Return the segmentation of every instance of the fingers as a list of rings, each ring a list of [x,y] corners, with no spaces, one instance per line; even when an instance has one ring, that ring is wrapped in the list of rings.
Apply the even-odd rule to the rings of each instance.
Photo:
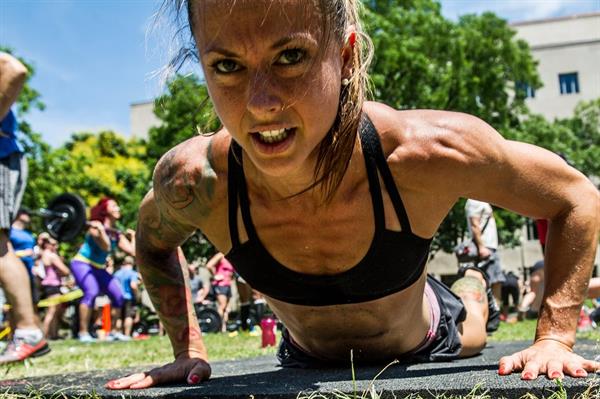
[[[121,378],[114,380],[112,380],[105,384],[106,388],[115,390],[120,389],[128,389],[131,385],[143,380],[147,375],[144,373],[137,373],[132,375]]]
[[[547,370],[546,375],[547,373],[548,378],[553,379],[564,378],[563,369],[563,364],[561,361],[557,360],[550,360],[547,365]],[[567,368],[565,364],[564,370],[568,372],[568,366]]]
[[[211,374],[211,369],[208,364],[204,362],[200,362],[195,366],[192,369],[189,373],[186,381],[190,384],[196,384],[203,381],[208,380]]]
[[[109,389],[142,389],[157,385],[168,383],[174,383],[186,381],[190,384],[196,384],[209,379],[211,374],[211,369],[209,364],[203,360],[195,358],[180,360],[152,370],[145,373],[138,373],[108,382],[105,387]]]
[[[522,364],[522,359],[519,353],[508,356],[505,356],[500,359],[499,364],[498,375],[508,375],[513,372],[522,370],[523,365]]]
[[[533,360],[529,360],[525,365],[521,374],[521,378],[524,380],[533,380],[537,378],[540,372],[542,365],[538,362]]]

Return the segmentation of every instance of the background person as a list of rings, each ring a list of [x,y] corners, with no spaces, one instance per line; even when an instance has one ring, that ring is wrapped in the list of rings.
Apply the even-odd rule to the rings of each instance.
[[[58,242],[51,237],[41,241],[40,263],[41,262],[45,272],[45,276],[41,282],[43,298],[51,300],[57,298],[61,295],[62,278],[70,276],[70,270],[64,262],[62,258],[58,253]],[[44,334],[50,339],[59,339],[59,322],[64,310],[63,304],[58,303],[49,305],[43,320],[43,326]]]
[[[119,340],[128,340],[132,333],[133,322],[136,317],[137,310],[138,284],[138,273],[134,267],[134,257],[130,256],[126,256],[123,261],[119,269],[114,273],[114,277],[121,283],[124,301],[120,314],[117,315],[115,329],[113,333]]]
[[[212,274],[212,287],[217,303],[218,311],[222,319],[222,326],[221,331],[226,333],[229,312],[228,307],[232,295],[232,291],[231,287],[235,270],[229,261],[225,257],[223,253],[218,252],[207,262],[206,267]]]
[[[9,239],[9,231],[19,209],[27,180],[27,162],[22,149],[16,138],[17,122],[11,107],[18,97],[26,81],[28,72],[25,66],[15,58],[5,53],[0,53],[0,283],[9,302],[12,306],[11,313],[14,329],[12,340],[0,355],[0,364],[23,360],[31,356],[39,356],[48,353],[50,349],[39,327],[32,300],[30,280],[26,269],[21,261],[15,254]]]
[[[463,197],[475,198],[534,217],[551,219],[547,251],[547,288],[534,342],[526,349],[500,359],[498,372],[503,375],[518,371],[527,381],[545,373],[552,379],[568,375],[582,377],[599,369],[600,363],[582,358],[572,352],[579,309],[563,303],[578,305],[583,301],[598,239],[600,197],[592,183],[553,154],[535,146],[506,140],[480,119],[460,113],[425,110],[397,111],[383,104],[363,101],[368,57],[362,51],[369,43],[360,26],[357,0],[294,1],[206,1],[172,2],[181,11],[189,11],[188,21],[211,99],[223,128],[211,136],[196,136],[170,150],[156,165],[153,187],[140,206],[136,245],[138,266],[173,347],[174,361],[145,373],[138,373],[107,383],[108,389],[142,388],[161,383],[198,383],[212,374],[207,353],[190,298],[187,265],[179,245],[199,229],[231,262],[242,277],[263,296],[286,328],[277,355],[283,367],[314,367],[329,364],[347,364],[352,348],[355,363],[387,363],[398,356],[414,361],[446,360],[476,355],[486,345],[486,323],[489,310],[482,270],[469,269],[451,290],[425,273],[431,240],[453,205]]]
[[[9,235],[9,238],[14,251],[17,256],[25,266],[29,277],[32,296],[32,301],[35,307],[40,298],[40,296],[36,282],[34,273],[35,253],[36,240],[33,235],[28,229],[31,222],[30,213],[25,209],[20,209],[17,213],[16,219],[12,223]]]
[[[491,287],[494,298],[497,304],[502,303],[502,285],[505,280],[497,250],[498,246],[498,236],[496,223],[493,214],[493,209],[489,203],[472,199],[467,199],[465,206],[465,210],[469,232],[473,240],[478,249],[479,259],[475,266],[484,272]],[[493,331],[498,328],[499,318],[499,313],[498,316],[491,317],[487,326],[487,331]],[[499,309],[498,304],[495,308]]]
[[[121,234],[114,230],[116,221],[121,217],[120,209],[116,201],[105,196],[91,209],[89,227],[83,244],[71,262],[70,266],[78,286],[82,289],[84,295],[79,304],[79,332],[78,337],[81,342],[92,342],[96,340],[89,334],[89,325],[96,297],[101,294],[109,296],[113,309],[120,309],[123,305],[123,297],[119,281],[114,278],[106,269],[106,261],[109,254],[118,248],[129,255],[135,256],[133,231],[127,231],[132,240],[127,238],[125,234]]]

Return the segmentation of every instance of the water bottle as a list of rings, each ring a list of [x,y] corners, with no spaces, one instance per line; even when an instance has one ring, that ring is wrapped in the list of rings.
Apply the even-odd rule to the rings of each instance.
[[[276,346],[276,320],[271,316],[266,316],[261,320],[260,324],[262,332],[262,348],[269,346]]]

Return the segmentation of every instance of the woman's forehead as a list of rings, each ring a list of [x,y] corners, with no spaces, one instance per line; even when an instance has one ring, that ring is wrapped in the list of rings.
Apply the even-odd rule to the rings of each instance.
[[[203,47],[216,40],[222,40],[245,41],[258,38],[267,39],[271,37],[275,38],[301,32],[308,33],[316,40],[322,29],[321,14],[313,1],[309,0],[200,0],[193,3],[192,13],[194,33],[199,46]]]

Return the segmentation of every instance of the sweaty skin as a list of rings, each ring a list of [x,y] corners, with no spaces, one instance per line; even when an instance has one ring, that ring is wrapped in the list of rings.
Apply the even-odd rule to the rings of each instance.
[[[231,249],[227,203],[227,151],[233,138],[241,145],[252,220],[263,245],[277,261],[297,272],[328,276],[348,270],[364,257],[372,241],[375,225],[362,151],[357,141],[347,170],[330,203],[324,204],[318,187],[290,197],[312,183],[317,147],[335,120],[341,80],[351,71],[347,64],[352,49],[348,43],[328,46],[321,58],[316,57],[320,48],[319,16],[299,1],[231,2],[208,0],[195,3],[194,34],[211,99],[224,128],[211,137],[195,137],[177,146],[161,159],[154,173],[154,187],[141,204],[137,234],[137,254],[141,272],[171,340],[176,361],[150,372],[136,374],[108,383],[108,388],[141,388],[165,382],[197,382],[211,377],[207,351],[199,333],[190,326],[197,326],[186,283],[187,265],[177,248],[198,228],[223,254]],[[546,256],[547,286],[533,346],[500,360],[499,373],[521,372],[524,379],[536,378],[538,374],[582,376],[599,368],[599,364],[572,354],[577,318],[591,272],[600,223],[600,201],[598,191],[583,175],[566,165],[558,156],[535,146],[504,140],[494,129],[476,117],[458,113],[424,110],[398,111],[382,104],[369,102],[362,106],[379,133],[385,156],[405,206],[413,232],[424,239],[432,237],[454,204],[462,197],[479,199],[536,219],[551,219]],[[429,326],[429,311],[424,300],[424,275],[416,283],[401,292],[366,303],[318,307],[294,305],[264,297],[288,328],[291,336],[305,351],[327,359],[348,359],[351,348],[360,360],[389,360],[415,348],[423,339]],[[485,346],[485,303],[466,297],[467,319],[460,326],[464,357],[477,353]],[[285,145],[273,152],[256,143],[256,131],[294,129]],[[385,228],[397,231],[402,229],[384,188]],[[186,299],[186,310],[173,313],[166,304]],[[238,210],[241,243],[248,239]]]

